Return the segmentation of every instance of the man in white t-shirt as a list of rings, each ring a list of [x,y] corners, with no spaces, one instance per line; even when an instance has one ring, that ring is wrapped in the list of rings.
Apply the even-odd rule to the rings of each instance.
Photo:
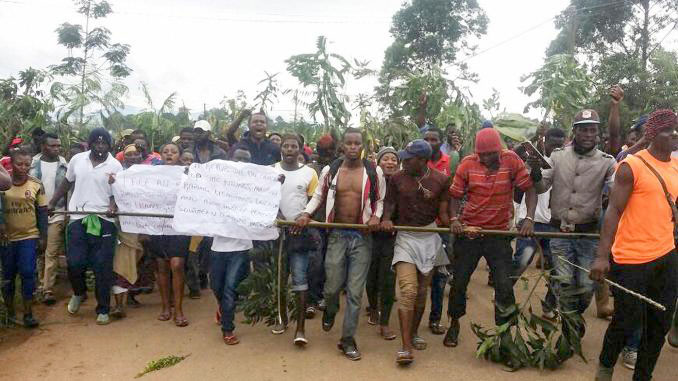
[[[284,178],[281,190],[281,197],[279,217],[288,221],[294,221],[304,211],[318,184],[317,173],[312,168],[298,163],[298,157],[301,152],[302,143],[297,135],[288,134],[282,137],[281,151],[282,161],[275,164],[275,168]],[[288,265],[287,267],[292,276],[292,290],[295,294],[297,299],[297,326],[294,340],[294,344],[302,346],[307,344],[304,327],[306,306],[308,299],[308,275],[309,259],[313,251],[317,249],[317,244],[308,230],[292,229],[292,234],[285,240],[285,250],[287,254]],[[280,334],[284,332],[287,324],[287,315],[286,310],[283,314],[284,321],[277,324],[271,331],[275,334]]]
[[[54,289],[58,267],[58,255],[64,252],[64,240],[65,216],[57,214],[49,216],[48,225],[47,245],[44,253],[39,253],[38,262],[38,270],[40,277],[40,290],[42,291],[43,301],[46,305],[55,305]],[[41,180],[44,187],[47,200],[51,200],[59,184],[64,180],[67,170],[67,161],[59,155],[61,144],[59,137],[52,133],[46,133],[43,137],[41,145],[41,153],[34,155],[29,175]],[[56,211],[63,211],[65,206],[65,197],[56,202]]]
[[[110,296],[114,278],[113,271],[113,261],[117,230],[112,216],[116,209],[109,177],[122,170],[122,165],[109,152],[112,146],[112,138],[104,128],[98,128],[91,131],[88,141],[89,150],[75,155],[71,159],[64,179],[55,192],[49,204],[49,209],[53,211],[58,203],[72,187],[73,191],[69,201],[69,210],[93,211],[98,214],[75,214],[70,217],[70,222],[67,228],[68,240],[67,260],[69,277],[74,293],[68,304],[68,312],[73,315],[78,311],[87,291],[85,272],[88,264],[92,265],[95,277],[97,325],[109,324]]]

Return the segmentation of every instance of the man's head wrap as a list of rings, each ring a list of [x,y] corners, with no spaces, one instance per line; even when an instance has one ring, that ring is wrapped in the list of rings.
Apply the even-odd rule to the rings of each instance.
[[[96,128],[91,131],[88,140],[88,146],[93,148],[95,141],[102,140],[107,143],[109,147],[112,147],[112,139],[110,134],[103,128]]]
[[[650,140],[654,139],[660,131],[667,129],[673,128],[678,121],[678,117],[672,110],[668,109],[661,109],[655,111],[651,113],[647,121],[644,126],[645,130],[645,137]]]

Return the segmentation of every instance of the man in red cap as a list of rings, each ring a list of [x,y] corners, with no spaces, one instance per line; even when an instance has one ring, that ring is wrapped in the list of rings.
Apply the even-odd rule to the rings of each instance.
[[[532,235],[537,197],[532,181],[524,163],[513,151],[503,149],[499,133],[494,128],[485,128],[476,133],[475,154],[463,159],[456,171],[450,191],[450,221],[451,231],[456,237],[453,250],[460,255],[455,256],[453,285],[448,306],[448,314],[452,320],[443,342],[445,346],[453,347],[457,345],[460,326],[459,319],[466,313],[466,290],[471,276],[482,256],[486,259],[494,276],[495,300],[495,320],[497,325],[504,323],[508,316],[502,311],[516,303],[510,276],[512,267],[512,250],[509,238],[493,236],[477,236],[472,229],[496,229],[507,230],[512,207],[513,188],[518,188],[525,192],[527,214],[520,230],[522,236]],[[467,198],[463,214],[459,216],[460,203],[465,194]]]
[[[652,378],[652,373],[664,343],[664,336],[668,333],[676,301],[676,284],[678,265],[674,236],[675,222],[675,201],[678,196],[678,159],[670,156],[678,147],[678,118],[672,110],[658,110],[651,114],[645,126],[645,138],[651,142],[648,148],[626,158],[618,167],[602,229],[600,241],[590,275],[591,279],[599,281],[609,274],[609,278],[625,287],[648,297],[666,307],[666,311],[662,311],[627,293],[614,289],[614,316],[605,334],[596,381],[611,381],[614,366],[628,338],[640,325],[642,334],[633,380],[648,380]],[[613,260],[610,265],[610,252]]]

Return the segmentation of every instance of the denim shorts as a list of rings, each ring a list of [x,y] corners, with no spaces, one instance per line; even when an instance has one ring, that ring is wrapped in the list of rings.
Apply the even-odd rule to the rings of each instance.
[[[296,249],[287,251],[288,261],[288,267],[292,277],[292,291],[307,291],[309,287],[308,284],[308,271],[310,254],[312,250],[301,249],[301,245],[296,242],[292,242],[295,240],[304,239],[304,237],[287,236],[288,243],[287,247],[291,249],[296,247]]]

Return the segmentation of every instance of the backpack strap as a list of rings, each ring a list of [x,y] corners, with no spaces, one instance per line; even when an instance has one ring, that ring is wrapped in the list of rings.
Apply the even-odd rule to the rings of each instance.
[[[661,176],[645,159],[638,155],[634,156],[639,158],[647,167],[654,175],[660,183],[664,193],[667,201],[671,209],[673,217],[674,227],[674,231],[678,230],[678,209],[675,203],[672,199],[671,194],[669,193],[665,182]]]
[[[379,184],[378,177],[375,164],[370,161],[366,159],[363,159],[363,164],[366,170],[370,184],[369,196],[371,204],[375,203],[377,199],[377,193]]]

